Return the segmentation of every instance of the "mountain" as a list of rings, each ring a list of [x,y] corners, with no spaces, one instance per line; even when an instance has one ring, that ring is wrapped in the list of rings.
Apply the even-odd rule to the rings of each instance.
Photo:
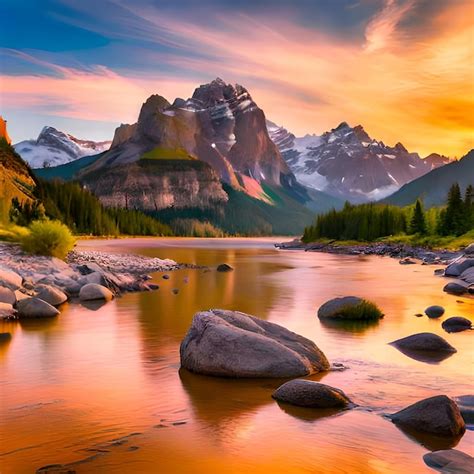
[[[58,130],[53,127],[47,126],[42,129],[36,140],[25,140],[14,145],[16,152],[34,169],[39,168],[52,167],[68,163],[84,156],[97,154],[108,149],[112,145],[110,141],[97,142],[89,140],[83,140]]]
[[[449,159],[432,153],[426,160],[421,159],[417,153],[411,153],[399,142],[393,148],[370,137],[362,126],[351,127],[345,122],[320,136],[308,135],[298,138],[289,132],[271,122],[266,122],[270,136],[278,146],[284,158],[300,183],[353,202],[361,202],[383,198],[397,190],[404,184],[425,174],[434,168],[444,165]]]
[[[423,158],[424,162],[429,164],[431,170],[445,165],[453,161],[452,159],[444,155],[441,155],[437,153],[431,153],[431,154]]]
[[[36,182],[27,165],[15,151],[10,144],[8,134],[6,128],[6,121],[0,117],[0,222],[7,222],[12,199],[17,198],[20,202],[31,201],[33,198],[33,192],[36,186]]]
[[[443,167],[434,169],[423,176],[405,185],[395,193],[385,199],[384,202],[401,206],[412,204],[417,199],[422,199],[426,207],[443,205],[446,201],[447,194],[451,185],[457,182],[463,191],[470,184],[474,186],[474,150],[472,150],[459,160],[451,162]]]

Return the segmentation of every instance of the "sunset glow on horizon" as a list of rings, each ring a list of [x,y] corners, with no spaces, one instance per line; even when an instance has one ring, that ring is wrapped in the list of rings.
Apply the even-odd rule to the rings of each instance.
[[[268,118],[299,136],[308,133],[320,134],[345,121],[354,126],[361,123],[371,136],[392,145],[400,141],[406,148],[423,156],[433,152],[460,157],[474,147],[474,7],[471,1],[382,0],[308,1],[177,2],[141,0],[132,4],[118,0],[100,2],[63,0],[45,2],[40,9],[34,1],[20,4],[7,0],[4,5],[22,20],[21,28],[13,17],[2,29],[0,91],[1,113],[9,120],[9,130],[14,142],[36,136],[44,125],[57,126],[82,138],[111,139],[116,125],[135,122],[141,105],[153,92],[162,95],[172,102],[175,97],[189,98],[196,87],[217,77],[246,87]]]

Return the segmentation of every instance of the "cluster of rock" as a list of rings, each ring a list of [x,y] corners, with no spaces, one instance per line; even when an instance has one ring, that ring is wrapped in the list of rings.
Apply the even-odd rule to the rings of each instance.
[[[444,276],[454,278],[456,279],[445,285],[444,290],[445,292],[456,295],[474,294],[474,242],[464,249],[463,254],[461,255],[449,264],[444,271]]]
[[[376,243],[368,243],[353,245],[340,245],[335,242],[321,243],[315,242],[309,243],[305,243],[298,239],[292,240],[294,241],[275,244],[276,248],[288,250],[299,250],[348,255],[368,255],[387,256],[398,259],[403,264],[420,262],[424,264],[438,264],[447,265],[454,259],[460,257],[461,253],[447,250],[433,250],[402,244]]]
[[[53,317],[59,314],[58,307],[70,299],[77,299],[81,301],[108,301],[121,292],[126,291],[142,291],[155,289],[158,287],[148,282],[147,271],[167,271],[178,267],[175,261],[129,255],[119,255],[96,252],[74,252],[69,263],[53,257],[47,257],[26,255],[15,245],[0,243],[0,318],[30,318]]]

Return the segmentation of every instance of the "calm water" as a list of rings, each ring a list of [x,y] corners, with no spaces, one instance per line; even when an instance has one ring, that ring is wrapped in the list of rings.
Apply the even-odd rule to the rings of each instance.
[[[236,268],[232,273],[196,270],[173,271],[169,280],[153,275],[161,287],[157,292],[126,295],[93,311],[80,305],[67,305],[58,319],[48,321],[0,323],[0,331],[13,334],[10,342],[0,346],[0,473],[29,473],[46,464],[73,462],[76,472],[159,473],[183,472],[204,473],[306,472],[337,473],[415,473],[430,472],[421,459],[428,448],[446,447],[433,439],[416,439],[400,431],[382,416],[423,398],[442,393],[453,396],[473,393],[473,333],[446,334],[441,328],[441,321],[414,317],[430,304],[443,304],[447,316],[474,316],[474,300],[446,295],[441,291],[446,280],[433,276],[433,266],[403,266],[390,258],[342,256],[275,250],[270,240],[245,240],[140,239],[81,243],[83,247],[96,247],[119,252],[132,252],[212,266],[226,261]],[[280,382],[272,380],[230,380],[205,377],[179,371],[179,345],[196,311],[209,308],[226,308],[244,311],[283,325],[315,341],[332,362],[342,362],[349,370],[311,377],[342,389],[363,408],[336,414],[280,406],[269,397]],[[369,326],[333,327],[323,324],[316,317],[317,308],[327,299],[350,294],[368,297],[382,307],[386,315],[380,322]],[[408,358],[387,343],[396,338],[427,330],[444,336],[459,352],[437,364],[429,364]],[[474,455],[474,432],[467,431],[457,448]],[[181,290],[177,296],[172,293],[173,287]]]

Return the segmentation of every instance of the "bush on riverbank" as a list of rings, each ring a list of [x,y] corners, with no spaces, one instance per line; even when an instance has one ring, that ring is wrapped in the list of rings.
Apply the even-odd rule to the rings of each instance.
[[[50,256],[64,259],[74,246],[75,240],[71,232],[67,226],[58,221],[41,220],[32,222],[28,228],[29,232],[20,238],[20,242],[23,249],[28,253],[39,255]]]

